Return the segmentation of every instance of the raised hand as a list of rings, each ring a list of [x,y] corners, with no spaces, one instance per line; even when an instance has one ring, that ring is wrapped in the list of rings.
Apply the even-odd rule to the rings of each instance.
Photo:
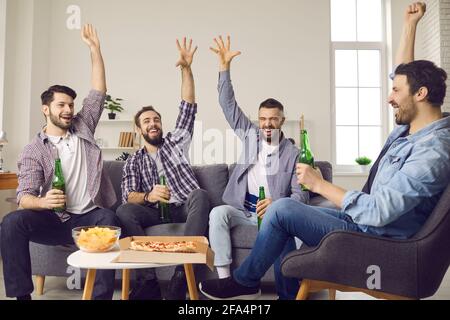
[[[93,26],[91,24],[87,24],[83,26],[81,33],[82,40],[88,45],[90,49],[98,49],[100,48],[100,44],[97,33]]]
[[[192,39],[190,39],[189,44],[188,46],[187,44],[186,37],[184,37],[183,40],[183,46],[181,46],[179,41],[177,38],[176,42],[180,55],[180,57],[176,64],[177,67],[180,66],[183,68],[187,68],[190,67],[193,61],[194,54],[195,54],[198,48],[197,45],[192,51]]]
[[[231,62],[233,58],[241,54],[241,52],[239,51],[231,51],[231,45],[230,36],[227,36],[227,39],[226,46],[222,38],[222,36],[219,36],[219,39],[215,38],[214,37],[214,42],[215,42],[217,46],[216,48],[210,47],[210,50],[217,54],[219,58],[220,70],[221,71],[225,71],[230,69]]]
[[[426,11],[426,4],[423,2],[415,2],[408,6],[405,12],[405,22],[417,24],[424,15]]]

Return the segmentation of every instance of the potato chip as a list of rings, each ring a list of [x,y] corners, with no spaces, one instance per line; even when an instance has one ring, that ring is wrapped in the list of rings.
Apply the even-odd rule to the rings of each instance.
[[[113,230],[108,228],[97,227],[93,227],[86,230],[82,229],[76,241],[78,246],[84,251],[93,252],[102,252],[110,250],[116,242],[119,236],[117,230]]]

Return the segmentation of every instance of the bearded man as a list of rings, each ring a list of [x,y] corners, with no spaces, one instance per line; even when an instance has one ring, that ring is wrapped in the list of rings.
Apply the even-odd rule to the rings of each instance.
[[[123,169],[122,190],[122,200],[124,204],[117,209],[117,214],[122,224],[125,235],[130,236],[145,236],[145,228],[166,222],[160,218],[160,203],[168,203],[170,221],[179,223],[186,222],[184,236],[204,236],[208,227],[209,199],[206,191],[201,190],[189,163],[188,156],[189,147],[192,137],[197,106],[195,102],[195,91],[194,80],[191,66],[196,49],[192,49],[192,39],[187,46],[185,38],[182,47],[177,40],[180,59],[176,65],[181,67],[182,77],[182,91],[180,111],[175,130],[169,133],[163,139],[163,132],[161,116],[152,106],[144,107],[135,115],[135,123],[138,131],[144,139],[144,146],[128,159]],[[162,298],[161,292],[154,269],[136,270],[136,282],[130,294],[130,300],[157,300]],[[176,267],[175,272],[169,284],[165,298],[169,300],[181,300],[186,298],[186,291],[187,287],[184,269],[182,265]],[[160,185],[160,176],[165,176],[167,185]]]

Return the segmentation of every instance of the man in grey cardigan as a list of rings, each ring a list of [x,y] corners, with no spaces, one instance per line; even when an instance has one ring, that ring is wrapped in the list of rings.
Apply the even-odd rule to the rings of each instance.
[[[215,265],[220,279],[230,278],[231,250],[230,230],[238,225],[253,225],[257,227],[257,217],[263,218],[266,211],[272,202],[281,198],[289,197],[303,203],[307,203],[309,199],[309,192],[302,192],[295,175],[295,167],[298,156],[298,150],[283,134],[281,129],[285,120],[283,104],[274,99],[268,99],[261,103],[259,110],[259,127],[253,124],[242,111],[236,102],[230,76],[230,66],[232,59],[241,53],[230,51],[230,38],[228,37],[226,46],[221,36],[215,40],[218,48],[211,48],[219,57],[220,69],[218,90],[220,104],[226,119],[235,133],[243,143],[243,151],[239,161],[230,177],[222,199],[227,205],[220,206],[213,209],[210,214],[209,231],[209,237],[212,249],[215,253]],[[283,278],[280,271],[280,258],[275,265],[275,275],[277,290],[280,299],[292,298],[298,290],[298,280]],[[291,237],[280,257],[295,249],[295,240]],[[258,201],[258,195],[259,187],[265,187],[266,200]],[[253,298],[255,294],[249,294],[248,298]]]

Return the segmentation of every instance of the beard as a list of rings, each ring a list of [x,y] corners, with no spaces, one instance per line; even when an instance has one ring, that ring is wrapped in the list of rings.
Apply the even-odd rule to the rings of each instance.
[[[159,129],[159,133],[155,138],[151,138],[148,133],[149,132],[142,133],[142,135],[145,141],[151,145],[156,146],[158,146],[157,147],[161,145],[163,141],[163,133],[162,129]]]
[[[417,106],[413,103],[411,102],[402,107],[399,106],[395,115],[395,120],[397,125],[409,125],[414,120],[417,115],[418,111]]]
[[[72,120],[67,123],[66,123],[61,120],[59,115],[57,115],[53,114],[50,110],[49,118],[51,123],[55,126],[59,128],[64,130],[68,130],[70,128],[72,124]]]
[[[262,131],[262,135],[264,139],[267,143],[271,144],[272,140],[276,140],[280,138],[281,133],[281,129],[270,126],[261,128],[259,129]],[[271,132],[269,136],[266,132],[266,130],[271,130]]]

